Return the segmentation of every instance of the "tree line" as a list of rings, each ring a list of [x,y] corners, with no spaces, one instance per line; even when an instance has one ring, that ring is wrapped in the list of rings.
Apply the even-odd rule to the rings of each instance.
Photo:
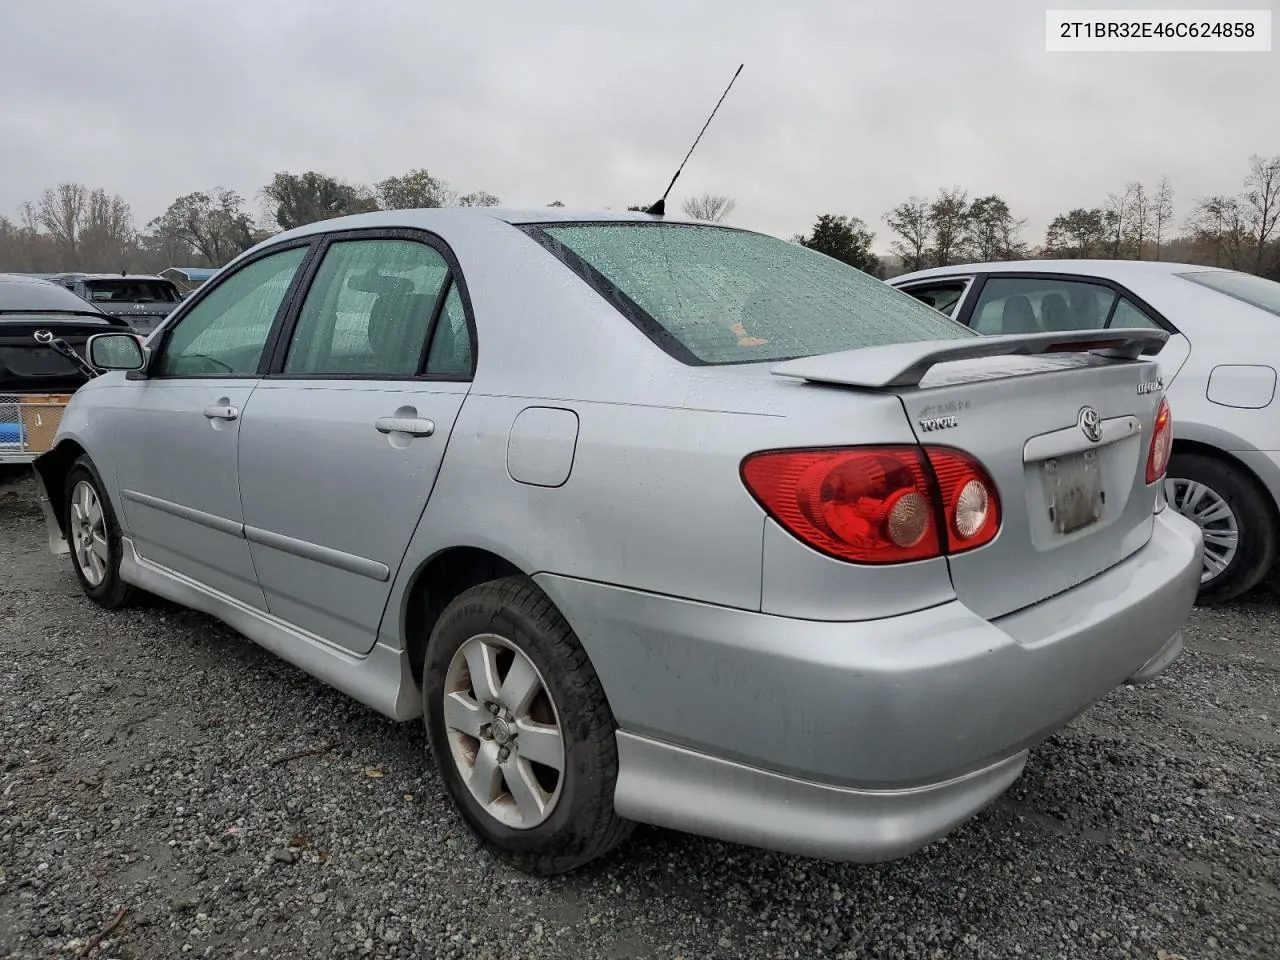
[[[1280,157],[1252,156],[1238,192],[1198,198],[1182,221],[1175,220],[1174,189],[1166,176],[1150,187],[1134,180],[1096,206],[1071,209],[1052,218],[1042,242],[1034,245],[1023,238],[1027,220],[1015,217],[1005,199],[995,194],[971,198],[959,185],[941,189],[933,198],[910,197],[882,215],[889,232],[890,257],[881,258],[872,251],[877,234],[859,217],[830,214],[820,215],[810,232],[792,239],[880,277],[931,267],[1030,258],[1160,259],[1227,267],[1280,280]]]
[[[1176,218],[1173,187],[1166,176],[1153,185],[1131,181],[1096,205],[1071,209],[1053,217],[1039,245],[1025,240],[1026,220],[1015,216],[1007,200],[998,194],[974,196],[960,186],[941,188],[934,197],[911,196],[881,215],[888,230],[888,257],[875,254],[876,232],[859,216],[821,214],[809,231],[791,239],[879,277],[930,267],[969,262],[1040,258],[1164,259],[1228,267],[1280,279],[1280,157],[1252,156],[1238,192],[1197,198],[1181,221]],[[161,215],[139,229],[128,203],[121,197],[78,183],[63,183],[22,204],[14,218],[0,216],[0,272],[115,271],[156,271],[168,266],[219,266],[273,233],[323,219],[368,211],[430,207],[498,205],[498,197],[482,190],[461,193],[423,167],[370,184],[350,183],[317,171],[276,173],[261,191],[265,214],[256,217],[241,194],[221,186],[176,198]],[[681,207],[687,216],[713,222],[725,221],[736,207],[732,197],[710,193],[685,199]],[[628,210],[643,210],[649,204],[629,205]]]
[[[223,187],[189,193],[174,200],[163,213],[141,228],[136,224],[130,205],[122,198],[79,183],[64,183],[46,190],[35,200],[22,204],[15,219],[0,216],[0,272],[54,272],[66,270],[152,272],[171,266],[219,266],[274,233],[319,220],[373,210],[455,206],[495,206],[499,198],[483,190],[461,193],[425,169],[417,169],[367,185],[346,182],[316,171],[276,173],[261,192],[267,214],[256,217],[241,194]]]

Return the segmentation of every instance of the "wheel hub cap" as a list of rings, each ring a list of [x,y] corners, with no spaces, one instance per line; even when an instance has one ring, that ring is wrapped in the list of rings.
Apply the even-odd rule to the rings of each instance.
[[[531,829],[550,817],[561,795],[565,765],[564,740],[557,709],[542,675],[533,663],[515,644],[493,633],[471,637],[455,652],[445,676],[443,717],[452,760],[467,790],[489,815],[511,829]]]
[[[1219,577],[1230,566],[1238,551],[1240,534],[1238,520],[1227,501],[1218,493],[1202,483],[1180,478],[1168,478],[1165,484],[1166,497],[1175,510],[1201,527],[1204,540],[1204,550],[1201,583],[1205,584]]]
[[[510,727],[504,719],[499,718],[494,720],[492,724],[492,737],[494,741],[501,745],[506,745],[512,740],[513,734]]]

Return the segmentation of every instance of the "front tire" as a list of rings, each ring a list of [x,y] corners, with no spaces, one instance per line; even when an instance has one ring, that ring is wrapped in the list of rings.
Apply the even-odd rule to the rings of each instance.
[[[85,595],[94,602],[107,609],[117,609],[127,605],[134,599],[134,588],[122,580],[119,573],[122,551],[120,530],[115,513],[92,461],[85,455],[76,460],[66,478],[64,510],[66,538],[70,547],[73,568]]]
[[[1179,453],[1171,458],[1165,485],[1170,506],[1200,526],[1205,540],[1205,560],[1197,603],[1208,606],[1228,601],[1255,587],[1273,566],[1277,552],[1277,534],[1272,506],[1253,479],[1223,460],[1199,454]]]
[[[490,851],[519,869],[542,877],[564,873],[609,852],[629,836],[633,825],[615,815],[613,802],[618,766],[614,719],[595,671],[570,627],[543,592],[525,577],[509,577],[470,588],[445,607],[427,645],[423,676],[424,714],[430,746],[447,791],[472,831]]]

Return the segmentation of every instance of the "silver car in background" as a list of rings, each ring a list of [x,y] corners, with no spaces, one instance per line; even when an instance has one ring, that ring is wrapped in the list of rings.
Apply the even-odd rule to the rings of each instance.
[[[1280,423],[1275,400],[1280,357],[1280,283],[1237,271],[1181,263],[1097,260],[1037,261],[976,264],[932,269],[895,277],[889,282],[983,334],[1000,335],[1134,327],[1167,331],[1171,338],[1157,359],[1172,407],[1177,413],[1166,490],[1172,506],[1202,526],[1205,553],[1199,601],[1206,604],[1231,600],[1280,570]]]
[[[55,549],[68,550],[85,594],[112,609],[140,588],[211,614],[302,669],[398,721],[422,716],[445,790],[483,843],[525,871],[554,875],[608,852],[640,821],[793,853],[862,862],[902,856],[943,835],[1001,794],[1022,772],[1029,750],[1119,684],[1149,681],[1176,657],[1201,570],[1201,532],[1161,499],[1172,421],[1149,356],[1165,346],[1161,330],[984,338],[861,272],[797,245],[747,231],[643,214],[441,210],[386,212],[332,220],[284,233],[242,255],[177,311],[143,347],[132,336],[96,337],[89,352],[105,373],[81,389],[66,412],[54,451],[39,461]]]

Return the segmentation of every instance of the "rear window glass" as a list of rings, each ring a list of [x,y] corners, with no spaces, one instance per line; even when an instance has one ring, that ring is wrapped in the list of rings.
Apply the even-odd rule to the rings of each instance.
[[[967,338],[975,334],[908,295],[852,267],[793,243],[764,235],[722,227],[627,222],[528,226],[529,233],[589,282],[670,354],[689,364],[719,364],[781,360],[864,347],[912,341]]]
[[[12,280],[0,280],[0,312],[29,312],[74,311],[92,313],[97,312],[79,297],[64,287],[48,281],[33,279],[16,279]]]
[[[1182,278],[1236,298],[1274,314],[1280,315],[1280,284],[1254,275],[1233,271],[1205,271],[1179,274]]]
[[[135,280],[123,279],[96,280],[86,281],[88,299],[94,302],[176,302],[180,300],[180,295],[175,286],[165,281],[153,280]]]

